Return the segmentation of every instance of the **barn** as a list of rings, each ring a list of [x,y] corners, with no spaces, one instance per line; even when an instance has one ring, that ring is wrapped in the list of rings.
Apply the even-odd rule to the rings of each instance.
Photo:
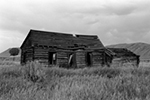
[[[64,67],[79,68],[87,66],[97,66],[101,65],[110,64],[114,53],[104,47],[103,45],[96,35],[76,35],[64,33],[56,32],[51,32],[36,30],[30,30],[27,36],[21,46],[21,64],[24,64],[31,61],[37,61],[44,64],[49,66],[56,65],[60,67]]]
[[[22,65],[28,63],[26,62],[36,61],[50,67],[55,65],[60,67],[75,68],[89,67],[98,66],[103,66],[108,65],[109,67],[112,63],[114,65],[119,63],[120,61],[126,63],[130,61],[129,59],[133,58],[132,62],[138,64],[138,61],[139,57],[131,52],[129,51],[119,49],[105,48],[101,41],[100,40],[97,35],[75,35],[66,33],[56,32],[52,32],[37,30],[30,30],[27,36],[21,46],[21,63]]]

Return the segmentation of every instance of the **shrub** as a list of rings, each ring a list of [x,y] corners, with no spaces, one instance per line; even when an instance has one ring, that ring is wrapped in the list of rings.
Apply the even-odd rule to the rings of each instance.
[[[37,82],[38,80],[38,82],[43,81],[45,73],[44,68],[42,65],[36,62],[31,62],[22,67],[22,72],[24,76],[24,78],[33,82]]]

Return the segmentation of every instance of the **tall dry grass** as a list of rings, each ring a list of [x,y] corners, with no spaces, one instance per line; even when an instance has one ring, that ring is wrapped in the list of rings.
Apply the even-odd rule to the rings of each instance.
[[[56,67],[48,68],[34,62],[32,62],[24,66],[16,66],[6,67],[5,69],[5,66],[0,69],[0,99],[3,100],[150,100],[150,68],[111,68],[103,67],[105,68],[98,67],[94,68],[74,69],[65,69]]]

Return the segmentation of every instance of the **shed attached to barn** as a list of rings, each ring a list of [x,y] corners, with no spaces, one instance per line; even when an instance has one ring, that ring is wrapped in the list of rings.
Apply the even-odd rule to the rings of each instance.
[[[139,57],[141,57],[132,52],[127,49],[123,48],[106,48],[108,49],[115,53],[115,57],[114,55],[112,61],[112,66],[116,67],[116,66],[120,67],[124,66],[128,67],[127,66],[131,67],[129,66],[136,66],[137,67],[139,65],[140,59]]]
[[[21,64],[24,64],[31,61],[37,61],[44,64],[49,66],[53,65],[57,65],[61,67],[78,68],[89,66],[89,67],[94,66],[109,65],[111,62],[114,55],[114,53],[104,47],[103,45],[96,35],[76,35],[57,32],[51,32],[36,30],[30,30],[28,34],[20,48],[21,48]]]

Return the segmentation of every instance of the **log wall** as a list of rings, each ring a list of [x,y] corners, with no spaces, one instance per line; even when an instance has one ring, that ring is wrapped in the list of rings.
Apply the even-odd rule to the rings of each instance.
[[[49,62],[49,53],[52,52],[56,52],[56,65],[66,67],[63,65],[68,65],[69,55],[71,52],[68,51],[58,50],[59,49],[55,50],[47,48],[37,47],[36,49],[35,47],[34,54],[34,60],[35,60],[46,65],[50,65]]]
[[[138,61],[137,57],[131,57],[133,56],[129,57],[125,57],[115,58],[112,60],[112,64],[110,64],[114,67],[138,67]]]
[[[39,62],[40,63],[47,65],[49,64],[48,59],[48,49],[45,48],[45,49],[41,47],[35,47],[34,54],[34,60]]]
[[[108,56],[103,50],[99,51],[101,50],[97,51],[77,51],[76,54],[76,58],[77,66],[78,68],[85,67],[90,67],[99,66],[110,65],[112,60],[112,57]],[[87,58],[87,53],[90,53],[91,59],[91,65],[88,65]]]
[[[101,52],[93,52],[92,55],[92,65],[95,66],[102,66],[104,63],[104,54]]]
[[[50,65],[49,62],[49,53],[52,52],[56,52],[56,65],[60,66],[60,67],[64,66],[62,67],[76,68],[91,67],[98,66],[109,65],[112,61],[112,58],[106,54],[104,50],[94,51],[79,50],[75,51],[69,50],[63,50],[55,49],[55,50],[50,48],[39,46],[38,47],[34,47],[23,49],[22,52],[23,53],[21,57],[21,61],[27,63],[25,62],[32,61],[38,61],[38,62],[46,65]],[[120,64],[120,61],[123,65],[125,60],[120,59],[116,58],[114,60],[113,58],[113,62],[114,66],[116,64]],[[70,54],[74,54],[73,62],[73,66],[69,66],[69,58]],[[91,62],[90,65],[88,65],[87,54],[87,53],[91,53],[90,54],[91,59],[90,57]],[[131,58],[129,59],[133,59],[135,58]]]
[[[85,55],[85,52],[83,51],[77,51],[76,54],[76,58],[77,68],[81,68],[87,66]]]
[[[61,67],[65,67],[66,66],[67,68],[68,62],[69,57],[68,59],[68,57],[69,53],[65,52],[57,52],[57,64]]]
[[[32,48],[27,48],[22,50],[21,59],[21,64],[25,64],[26,63],[34,60],[34,49]]]

